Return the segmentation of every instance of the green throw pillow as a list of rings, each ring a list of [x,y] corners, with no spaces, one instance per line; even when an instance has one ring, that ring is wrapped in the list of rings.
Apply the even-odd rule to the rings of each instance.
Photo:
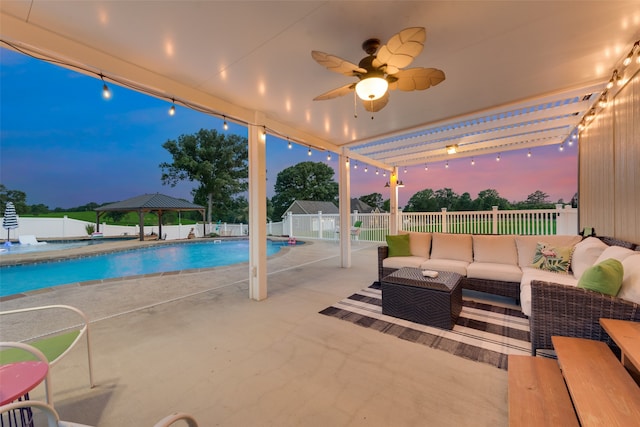
[[[388,247],[388,257],[411,256],[409,238],[409,234],[405,234],[401,235],[387,235],[386,240]]]
[[[553,247],[548,244],[543,242],[539,242],[536,247],[532,264],[532,266],[539,269],[556,273],[568,274],[573,247]]]
[[[622,285],[624,271],[621,262],[615,259],[610,258],[585,270],[580,278],[577,286],[586,289],[612,296],[616,296]]]

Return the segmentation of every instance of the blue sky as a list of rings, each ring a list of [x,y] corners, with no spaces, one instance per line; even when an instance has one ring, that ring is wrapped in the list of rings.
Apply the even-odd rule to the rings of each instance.
[[[100,203],[122,200],[142,194],[159,192],[192,201],[191,190],[196,184],[186,182],[174,188],[162,185],[160,163],[172,158],[161,146],[165,141],[206,128],[224,132],[221,119],[178,106],[175,116],[168,116],[169,103],[111,84],[112,98],[106,102],[101,95],[102,81],[1,48],[0,53],[0,182],[9,189],[26,192],[28,204],[44,204],[51,208],[68,208],[93,202]],[[410,167],[401,177],[407,186],[400,191],[400,206],[404,205],[412,194],[426,188],[451,188],[459,194],[469,192],[474,199],[481,190],[493,188],[510,201],[525,200],[528,194],[540,189],[549,194],[552,202],[562,198],[567,202],[577,190],[577,149],[575,145],[561,152],[554,146],[534,149],[532,158],[526,158],[526,151],[503,153],[499,163],[491,156],[478,157],[472,167],[469,159],[452,160],[446,169],[443,163],[430,164],[428,172],[421,166]],[[286,141],[269,135],[267,142],[267,195],[271,198],[278,171],[303,161],[324,161],[336,169],[337,155],[327,162],[325,153],[314,151],[310,158],[307,154],[307,147],[296,145],[289,151]],[[370,167],[366,174],[363,163],[356,170],[352,170],[352,198],[378,191],[388,198],[383,187],[387,179]],[[247,137],[247,129],[231,123],[228,131]]]

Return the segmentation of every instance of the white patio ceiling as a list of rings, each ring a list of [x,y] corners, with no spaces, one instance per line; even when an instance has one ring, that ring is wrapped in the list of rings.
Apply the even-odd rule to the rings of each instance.
[[[107,83],[129,82],[160,98],[194,105],[227,119],[266,127],[270,133],[319,149],[342,152],[351,157],[380,167],[407,166],[563,142],[599,98],[612,72],[640,37],[640,1],[441,1],[407,2],[297,1],[98,1],[2,0],[0,30],[4,48],[13,46],[84,68],[88,74],[104,74]],[[406,92],[392,91],[388,106],[372,116],[358,104],[355,118],[353,96],[314,102],[313,97],[356,80],[324,69],[311,58],[311,50],[320,50],[357,63],[365,54],[360,47],[365,38],[378,37],[383,43],[400,30],[412,26],[426,27],[428,36],[423,50],[410,67],[433,67],[445,71],[446,81],[425,91]],[[458,144],[458,154],[446,155],[445,146]]]

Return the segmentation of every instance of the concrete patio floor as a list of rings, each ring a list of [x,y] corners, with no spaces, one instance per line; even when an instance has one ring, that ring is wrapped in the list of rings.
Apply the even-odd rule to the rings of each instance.
[[[268,299],[258,302],[248,299],[247,264],[204,271],[113,281],[87,286],[66,286],[56,290],[2,302],[2,310],[57,303],[75,305],[90,315],[96,387],[89,389],[84,343],[52,369],[52,386],[55,406],[64,420],[103,427],[150,426],[167,414],[178,411],[191,413],[202,426],[507,426],[507,372],[317,313],[329,305],[372,283],[377,278],[377,245],[361,242],[353,245],[353,268],[340,268],[338,243],[317,241],[289,249],[269,260]],[[32,393],[31,399],[43,399],[42,385]]]

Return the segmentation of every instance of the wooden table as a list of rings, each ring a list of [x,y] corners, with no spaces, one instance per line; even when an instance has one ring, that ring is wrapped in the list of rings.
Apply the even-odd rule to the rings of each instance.
[[[603,342],[579,338],[553,336],[552,340],[564,378],[582,427],[591,426],[595,427],[610,426],[638,426],[640,419],[640,389],[607,345]]]
[[[607,318],[600,318],[600,323],[603,328],[621,349],[621,362],[639,385],[640,383],[640,322],[627,321]]]

